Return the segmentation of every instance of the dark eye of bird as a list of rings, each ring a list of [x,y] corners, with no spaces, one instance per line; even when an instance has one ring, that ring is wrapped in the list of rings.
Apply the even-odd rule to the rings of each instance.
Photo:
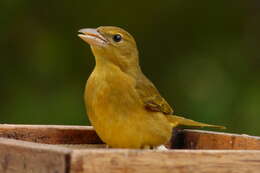
[[[122,40],[122,36],[118,34],[117,34],[113,36],[113,40],[116,42],[120,42]]]

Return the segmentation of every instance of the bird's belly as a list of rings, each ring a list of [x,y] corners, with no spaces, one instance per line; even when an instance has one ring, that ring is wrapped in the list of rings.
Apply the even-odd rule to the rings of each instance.
[[[170,124],[164,115],[161,113],[148,112],[148,111],[144,109],[142,103],[138,102],[134,95],[128,92],[117,90],[111,88],[107,88],[101,90],[94,96],[89,100],[87,105],[89,118],[97,133],[101,139],[111,147],[120,148],[141,148],[147,145],[150,146],[157,146],[166,143],[169,139],[171,135],[171,128]]]
[[[145,108],[138,94],[135,89],[135,81],[130,77],[116,68],[109,68],[110,73],[103,73],[103,69],[98,72],[98,69],[93,72],[87,83],[85,95],[85,103],[87,108],[87,112],[90,120],[100,138],[111,147],[124,148],[141,148],[147,145],[150,146],[157,146],[166,143],[169,139],[171,135],[171,128],[170,124],[164,115],[164,114],[157,112],[148,112]]]
[[[125,115],[123,113],[120,115],[106,113],[107,117],[94,120],[92,123],[97,133],[102,140],[107,144],[112,147],[119,148],[141,148],[145,146],[156,146],[164,144],[168,141],[171,135],[171,127],[168,122],[168,121],[164,119],[164,115],[153,115],[145,116],[137,113],[131,117],[127,117],[121,118],[120,117]],[[151,116],[158,116],[155,118],[151,118]],[[119,116],[116,119],[115,116]],[[113,118],[109,118],[113,116]]]

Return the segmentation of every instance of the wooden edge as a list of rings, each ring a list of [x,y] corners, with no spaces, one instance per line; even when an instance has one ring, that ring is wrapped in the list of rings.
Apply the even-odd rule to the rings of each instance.
[[[91,126],[72,126],[50,125],[12,125],[2,124],[4,125],[0,125],[0,137],[2,137],[21,140],[39,143],[52,144],[101,144],[103,143],[97,135],[96,133]]]
[[[61,145],[56,145],[46,144],[31,142],[19,140],[13,139],[9,139],[0,137],[0,144],[1,148],[2,146],[18,148],[24,148],[32,150],[49,151],[51,152],[64,153],[66,154],[71,152],[72,150],[66,148]]]
[[[71,150],[65,148],[52,145],[43,144],[39,144],[31,142],[21,141],[12,139],[0,138],[0,172],[7,173],[22,173],[35,172],[36,173],[54,172],[68,173],[70,169],[69,164],[70,166],[70,156]]]
[[[15,128],[19,128],[36,129],[60,129],[64,130],[62,129],[67,129],[72,130],[70,129],[81,130],[94,130],[93,126],[88,126],[72,125],[36,125],[20,124],[0,124],[0,129],[4,128],[9,129]]]
[[[21,140],[39,143],[52,144],[104,144],[91,126],[73,126],[51,125],[10,125],[4,124],[0,126],[0,137],[2,137]],[[256,149],[260,150],[260,137],[245,135],[241,135],[229,133],[217,132],[198,130],[189,130],[175,129],[173,132],[173,137],[169,144],[169,148],[190,149],[245,149],[249,150]]]
[[[233,136],[240,137],[247,137],[251,138],[258,139],[260,140],[260,136],[254,136],[246,134],[237,134],[233,133],[217,132],[213,131],[201,130],[187,129],[183,129],[184,132],[189,133],[191,132],[194,133],[208,134],[221,135]]]
[[[102,149],[97,150],[73,150],[71,157],[71,173],[87,173],[91,172],[100,173],[106,172],[107,173],[127,172],[136,173],[154,173],[161,172],[159,173],[174,172],[205,172],[209,173],[212,172],[216,173],[221,172],[258,172],[260,168],[260,151],[228,150],[170,150],[166,151],[150,150],[124,150],[112,149],[108,150]]]
[[[179,132],[175,133],[175,136],[172,141],[172,148],[191,149],[233,149],[240,150],[238,149],[249,150],[260,150],[260,137],[245,135],[240,135],[236,134],[219,132],[215,132],[199,130],[178,130],[178,131]]]

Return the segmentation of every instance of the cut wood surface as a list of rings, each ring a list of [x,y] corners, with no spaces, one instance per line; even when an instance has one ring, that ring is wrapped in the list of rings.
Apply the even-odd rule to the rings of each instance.
[[[184,130],[180,129],[174,130],[174,136],[170,145],[173,148],[180,148],[165,151],[149,150],[113,149],[107,147],[98,137],[92,127],[82,126],[22,125],[0,125],[0,173],[169,173],[212,173],[227,173],[246,172],[258,173],[260,169],[260,149],[260,141],[260,137],[198,130]]]
[[[180,150],[162,151],[140,150],[87,150],[83,151],[73,151],[71,158],[72,165],[71,169],[71,173],[143,173],[244,173],[259,173],[260,167],[260,151],[256,151],[224,150]]]
[[[2,124],[4,125],[0,125],[0,137],[4,137],[8,138],[21,140],[40,143],[51,144],[101,144],[102,142],[93,129],[92,126],[70,126],[48,125],[12,125]]]
[[[227,133],[217,132],[198,130],[178,130],[180,131],[176,133],[176,137],[172,138],[176,140],[177,141],[172,141],[172,148],[189,149],[226,149],[247,150],[260,150],[260,137],[246,135],[242,135]]]
[[[102,142],[94,130],[91,126],[76,126],[42,125],[0,125],[0,137],[4,137],[8,138],[21,140],[40,143],[50,144],[102,144]],[[172,140],[169,145],[173,148],[178,149],[237,149],[252,150],[260,149],[260,137],[251,136],[247,135],[242,135],[227,133],[214,132],[210,131],[196,130],[188,130],[176,129],[174,133]],[[100,148],[106,145],[99,145],[98,148]],[[89,146],[93,149],[93,145]]]
[[[71,151],[64,148],[58,147],[54,145],[48,145],[22,141],[10,139],[0,138],[0,173],[68,173],[70,164],[70,155],[69,155]]]

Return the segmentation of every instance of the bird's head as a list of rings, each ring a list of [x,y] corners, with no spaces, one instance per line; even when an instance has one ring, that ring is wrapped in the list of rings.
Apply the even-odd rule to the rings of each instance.
[[[124,71],[137,67],[139,67],[138,56],[138,52],[135,40],[129,33],[121,28],[112,26],[102,26],[95,29],[90,28],[80,29],[79,32],[80,33],[78,36],[90,45],[93,53],[96,58],[96,61],[108,61],[120,67]]]

